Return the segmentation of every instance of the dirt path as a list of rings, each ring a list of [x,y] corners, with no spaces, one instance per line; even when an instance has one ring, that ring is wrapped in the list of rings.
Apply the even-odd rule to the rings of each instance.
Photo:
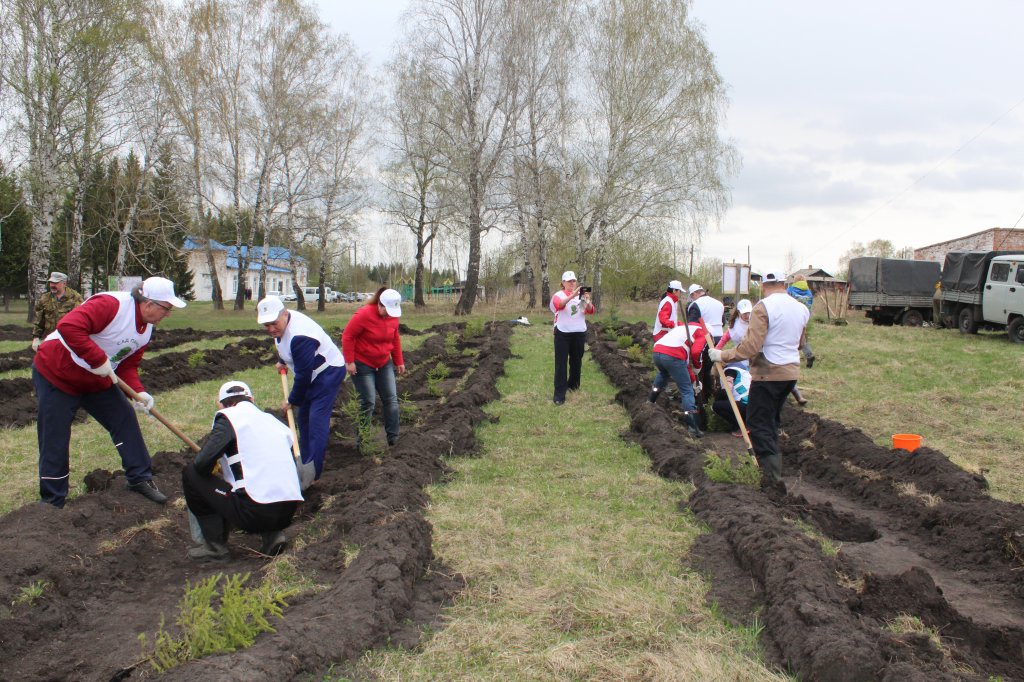
[[[502,323],[469,345],[459,345],[457,357],[444,357],[443,340],[430,339],[413,355],[422,372],[444,359],[454,379],[466,378],[464,387],[444,397],[417,402],[422,419],[404,427],[399,443],[376,458],[360,455],[347,438],[353,429],[341,409],[351,390],[348,382],[337,404],[324,475],[309,492],[288,535],[297,547],[275,561],[292,561],[297,572],[317,587],[292,599],[275,633],[263,636],[250,649],[189,663],[163,677],[184,680],[258,680],[317,679],[334,663],[358,657],[365,649],[388,642],[412,645],[446,599],[461,587],[461,579],[434,562],[431,550],[431,530],[423,515],[426,485],[444,478],[443,454],[472,454],[476,447],[474,428],[485,416],[480,406],[498,397],[494,386],[508,356],[510,328]],[[95,492],[71,500],[63,511],[33,503],[0,518],[0,543],[9,550],[0,556],[0,681],[144,679],[152,676],[136,636],[143,632],[152,638],[164,613],[170,622],[187,580],[195,582],[218,572],[252,572],[257,579],[272,566],[254,551],[259,539],[234,533],[232,560],[220,565],[195,564],[184,557],[190,539],[183,512],[174,506],[160,507],[124,490],[121,472],[90,474]],[[173,499],[181,497],[180,470],[191,453],[157,453],[153,466],[159,486]],[[35,605],[15,604],[23,589],[39,581],[46,587]],[[475,351],[468,357],[460,353],[467,346]]]
[[[617,398],[631,412],[633,435],[650,454],[654,469],[665,476],[691,479],[697,487],[687,505],[714,530],[695,548],[694,563],[713,574],[715,586],[711,597],[742,621],[759,608],[765,627],[763,640],[770,657],[794,673],[809,679],[990,679],[1024,679],[1024,543],[1024,508],[988,497],[983,478],[960,470],[940,452],[924,448],[909,456],[878,446],[859,431],[794,408],[784,410],[782,447],[788,495],[772,500],[752,487],[711,482],[703,472],[704,451],[711,446],[723,453],[741,453],[745,448],[726,434],[697,441],[688,438],[667,406],[652,406],[645,399],[653,371],[628,363],[615,351],[614,334],[631,333],[638,343],[648,344],[648,329],[642,324],[617,330],[606,343],[598,333],[592,345],[595,357],[620,391]],[[898,628],[892,624],[905,615],[916,617],[929,630]],[[823,551],[822,537],[841,546],[834,557]]]

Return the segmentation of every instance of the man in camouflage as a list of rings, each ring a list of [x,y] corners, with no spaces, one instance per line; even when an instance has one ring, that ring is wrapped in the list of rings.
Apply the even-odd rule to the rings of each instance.
[[[81,294],[67,286],[67,275],[63,273],[54,271],[48,279],[49,291],[41,295],[35,306],[35,324],[33,330],[32,349],[36,352],[41,341],[56,329],[57,324],[63,316],[82,303],[83,299]]]

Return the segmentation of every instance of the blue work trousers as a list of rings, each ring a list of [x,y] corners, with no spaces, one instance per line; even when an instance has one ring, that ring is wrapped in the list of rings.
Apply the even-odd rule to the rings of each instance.
[[[309,387],[302,405],[298,406],[296,413],[296,425],[299,432],[299,445],[302,462],[314,462],[317,480],[321,476],[330,430],[330,419],[337,394],[345,375],[345,368],[332,366],[320,373]]]
[[[69,448],[72,424],[77,410],[80,406],[108,431],[121,459],[128,483],[135,483],[152,478],[151,459],[145,444],[134,409],[120,389],[114,386],[101,391],[76,395],[68,394],[55,387],[33,367],[32,376],[38,402],[37,432],[39,451],[40,499],[62,509],[69,490]]]
[[[371,420],[378,394],[380,397],[383,409],[384,427],[388,443],[394,445],[399,435],[400,414],[397,391],[394,363],[390,360],[380,368],[375,368],[358,361],[354,362],[357,370],[351,378],[360,398],[361,415],[364,420]]]
[[[687,361],[664,353],[657,352],[653,354],[653,361],[658,372],[653,381],[653,387],[660,391],[665,389],[670,378],[674,380],[679,390],[682,408],[684,412],[696,412],[696,406],[693,388],[690,378]]]

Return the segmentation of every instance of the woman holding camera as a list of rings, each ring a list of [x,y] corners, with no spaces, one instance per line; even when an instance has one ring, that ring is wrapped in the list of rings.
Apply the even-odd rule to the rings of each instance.
[[[555,368],[553,401],[556,406],[564,403],[567,390],[579,390],[582,360],[584,352],[587,327],[585,316],[595,313],[595,308],[591,301],[590,287],[578,287],[576,275],[573,271],[565,271],[562,276],[562,290],[555,292],[548,306],[554,315],[554,344]]]

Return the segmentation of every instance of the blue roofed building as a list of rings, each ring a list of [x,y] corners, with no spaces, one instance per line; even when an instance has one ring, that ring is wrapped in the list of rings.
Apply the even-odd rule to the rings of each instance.
[[[246,255],[247,247],[230,246],[211,240],[216,273],[226,299],[234,298],[239,288],[239,257]],[[193,288],[196,300],[212,300],[212,280],[205,251],[205,240],[190,236],[185,239],[183,247],[188,255],[188,266],[193,274]],[[267,293],[279,295],[293,291],[293,279],[289,250],[282,247],[271,246],[268,250],[266,281]],[[244,288],[250,291],[253,298],[258,297],[260,272],[262,268],[262,247],[254,247]],[[306,259],[296,255],[295,283],[300,287],[306,286],[308,269]]]

